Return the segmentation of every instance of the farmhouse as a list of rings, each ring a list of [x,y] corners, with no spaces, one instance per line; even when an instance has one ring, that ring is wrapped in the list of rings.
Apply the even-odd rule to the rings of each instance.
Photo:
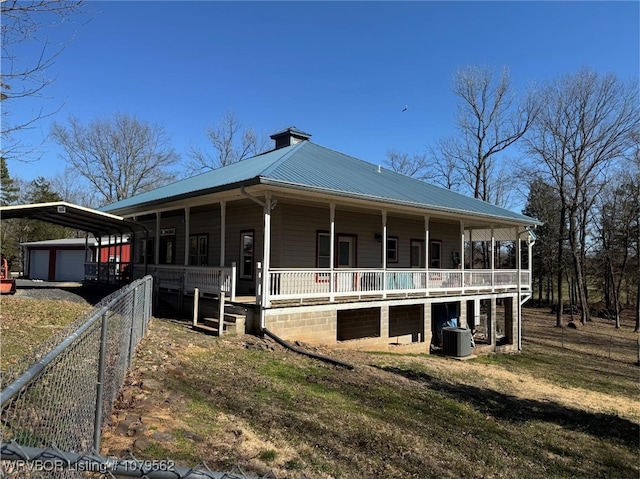
[[[408,350],[426,352],[441,345],[441,327],[449,321],[473,330],[478,351],[518,350],[520,346],[521,305],[531,296],[531,252],[537,220],[382,168],[309,141],[311,135],[292,127],[272,135],[276,148],[263,154],[114,203],[100,210],[144,225],[148,234],[134,237],[133,277],[152,274],[164,300],[174,295],[185,310],[191,307],[197,287],[199,301],[215,300],[244,313],[245,327],[251,331],[269,330],[284,339],[352,348]]]

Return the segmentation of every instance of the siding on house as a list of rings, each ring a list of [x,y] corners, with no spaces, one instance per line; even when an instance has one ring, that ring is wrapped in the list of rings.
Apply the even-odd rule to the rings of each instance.
[[[317,235],[319,231],[330,232],[330,206],[301,205],[279,199],[271,217],[271,268],[317,268]],[[378,268],[382,266],[382,243],[375,236],[382,233],[382,213],[344,210],[337,207],[335,214],[335,235],[352,235],[356,237],[356,263],[358,268]],[[225,267],[233,262],[240,263],[240,234],[244,231],[254,231],[254,262],[262,261],[263,229],[262,208],[249,199],[226,202],[225,227],[226,234],[225,249]],[[208,266],[219,266],[221,221],[220,207],[218,203],[190,209],[189,235],[207,234],[208,238]],[[398,261],[387,265],[391,268],[409,268],[411,257],[411,240],[424,240],[425,230],[424,219],[389,215],[387,219],[387,236],[398,238]],[[442,268],[447,269],[453,268],[452,252],[460,252],[460,228],[458,224],[431,220],[429,224],[429,239],[442,242]],[[160,229],[175,228],[175,240],[176,244],[174,264],[183,266],[188,240],[185,236],[185,224],[184,209],[161,214]],[[149,229],[149,238],[155,238],[156,228],[154,218],[141,222]],[[135,261],[140,262],[140,252],[142,237],[136,245]]]

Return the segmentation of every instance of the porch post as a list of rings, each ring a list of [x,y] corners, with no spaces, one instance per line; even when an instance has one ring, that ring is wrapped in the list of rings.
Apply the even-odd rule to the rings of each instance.
[[[190,253],[190,206],[185,206],[184,210],[185,220],[185,244],[184,261],[184,265],[187,266],[189,265]]]
[[[514,227],[515,235],[515,243],[516,265],[516,269],[517,273],[516,282],[518,293],[520,293],[521,283],[521,272],[522,262],[521,253],[520,234],[518,231],[518,227]]]
[[[387,210],[382,210],[382,248],[382,265],[383,269],[382,288],[383,298],[386,298],[387,294]]]
[[[470,268],[468,269],[474,269],[475,255],[474,256],[473,243],[473,228],[469,228],[469,249],[468,256],[470,260]],[[484,257],[483,260],[484,262]]]
[[[460,250],[460,258],[461,280],[461,285],[462,291],[464,294],[465,280],[464,276],[465,262],[465,253],[464,255],[465,247],[465,236],[464,223],[461,219],[460,224],[461,243]]]
[[[496,247],[495,240],[495,233],[494,226],[492,223],[491,228],[490,251],[491,273],[491,291],[494,292],[495,290],[495,245]]]
[[[225,240],[226,236],[226,201],[220,201],[220,257],[219,266],[224,268],[225,262],[225,254],[226,244]]]
[[[334,271],[335,237],[335,203],[331,202],[330,205],[330,301],[334,302],[335,296],[335,284]]]
[[[517,294],[516,298],[517,304],[516,306],[517,310],[517,348],[520,352],[522,348],[521,339],[521,326],[522,322],[521,309],[521,282],[522,284],[521,275],[522,264],[521,251],[521,243],[520,234],[518,231],[518,227],[515,228],[516,238],[516,243],[515,247],[516,253],[516,262],[517,278],[516,282],[517,286]]]
[[[263,237],[263,247],[262,270],[262,307],[268,307],[270,303],[269,295],[269,288],[270,250],[271,228],[271,217],[270,213],[271,209],[271,196],[268,192],[266,195],[263,211],[264,228]]]
[[[155,265],[159,265],[160,245],[160,220],[161,214],[158,209],[156,212],[156,229],[155,234],[154,257],[154,261]]]
[[[528,288],[533,296],[533,272],[532,265],[533,261],[532,258],[533,258],[532,254],[533,254],[532,250],[534,242],[531,238],[530,233],[528,233],[529,235],[527,239],[528,253],[527,262],[528,260],[528,271],[529,275],[528,282]]]
[[[425,280],[426,296],[429,296],[429,275],[430,253],[430,244],[429,220],[430,220],[429,216],[425,215],[424,217],[425,233]]]

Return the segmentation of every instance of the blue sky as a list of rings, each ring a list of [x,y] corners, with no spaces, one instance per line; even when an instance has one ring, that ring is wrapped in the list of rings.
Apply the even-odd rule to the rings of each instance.
[[[42,108],[51,112],[62,105],[61,110],[16,137],[27,146],[44,142],[36,162],[9,161],[10,175],[29,181],[39,176],[51,177],[64,169],[60,148],[46,137],[53,120],[65,124],[70,115],[86,123],[94,119],[104,119],[119,111],[162,126],[171,135],[173,146],[186,162],[189,146],[206,147],[205,128],[215,124],[226,111],[233,111],[242,123],[267,136],[292,124],[313,135],[311,141],[377,164],[383,164],[389,148],[411,153],[425,150],[426,145],[453,134],[457,100],[451,91],[451,79],[456,69],[469,65],[488,65],[496,68],[509,67],[516,92],[521,93],[532,83],[539,84],[586,67],[601,73],[613,72],[624,80],[637,78],[639,70],[639,1],[573,2],[294,2],[150,2],[109,1],[89,3],[89,15],[50,30],[52,42],[65,42],[74,37],[46,74],[55,80],[45,91],[46,98],[23,99],[11,112],[15,121]],[[25,47],[19,53],[28,59],[39,51]]]

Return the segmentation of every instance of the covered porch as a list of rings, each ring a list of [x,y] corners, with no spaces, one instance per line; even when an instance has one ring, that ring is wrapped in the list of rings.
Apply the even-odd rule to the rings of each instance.
[[[381,299],[450,296],[511,291],[524,293],[531,292],[531,255],[534,237],[527,228],[490,222],[476,217],[429,216],[413,211],[377,209],[370,205],[345,203],[300,197],[290,194],[286,197],[267,191],[249,193],[243,189],[240,197],[210,197],[209,202],[148,212],[136,216],[152,234],[136,243],[133,278],[152,274],[159,288],[190,295],[198,288],[201,294],[224,294],[228,300],[255,298],[255,304],[262,308]]]

